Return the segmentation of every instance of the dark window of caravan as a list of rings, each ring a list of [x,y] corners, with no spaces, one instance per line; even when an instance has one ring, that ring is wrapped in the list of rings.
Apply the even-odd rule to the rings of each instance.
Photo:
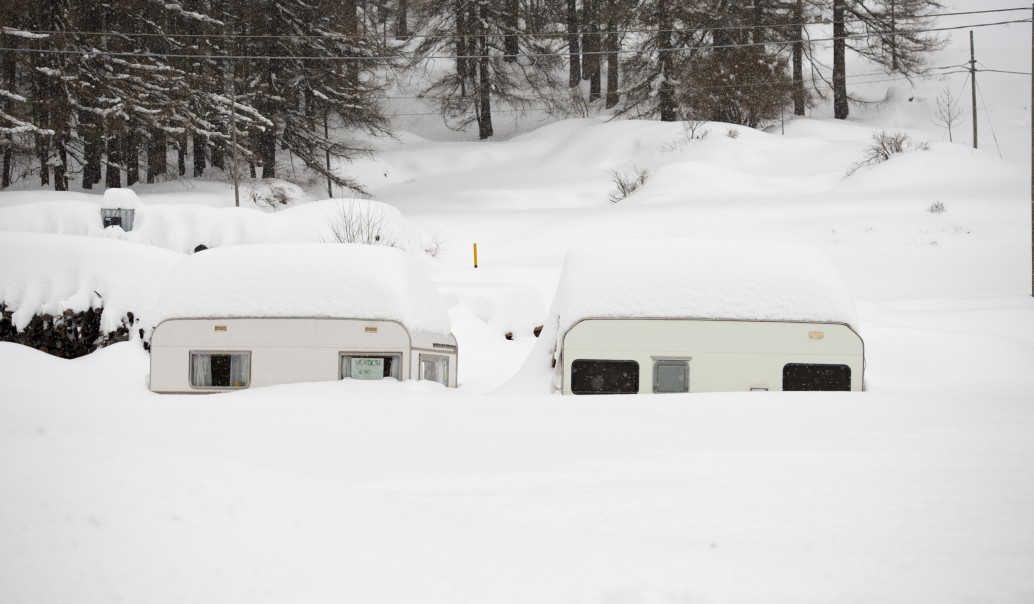
[[[223,352],[219,353],[197,352],[191,352],[190,378],[192,386],[196,388],[247,388],[250,382],[250,352]]]
[[[571,366],[571,389],[574,394],[634,394],[639,392],[639,365],[636,361],[624,360],[580,360],[574,360]]]
[[[389,377],[400,380],[401,354],[376,355],[341,353],[340,358],[340,379],[346,378],[372,380],[377,380]]]
[[[851,387],[851,369],[848,365],[838,364],[800,364],[792,363],[784,366],[782,390],[787,391],[849,391]]]

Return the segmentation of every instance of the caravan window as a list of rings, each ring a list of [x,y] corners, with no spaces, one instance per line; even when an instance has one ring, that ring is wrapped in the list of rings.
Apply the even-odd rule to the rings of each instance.
[[[687,361],[679,360],[657,360],[654,365],[654,382],[653,391],[656,393],[684,393],[689,391],[689,366]]]
[[[389,377],[400,380],[401,354],[382,354],[340,353],[340,379],[346,378],[368,380],[378,380]]]
[[[442,355],[420,354],[419,359],[419,379],[434,381],[448,387],[449,383],[449,376],[448,372],[449,362],[449,357]]]
[[[191,352],[190,375],[191,386],[197,388],[247,388],[250,382],[250,352]]]
[[[792,363],[784,366],[782,390],[787,391],[849,391],[851,387],[851,369],[848,365],[838,364],[802,364]]]
[[[639,392],[639,365],[636,361],[626,360],[584,360],[580,359],[573,361],[571,368],[571,389],[574,394],[634,394]]]

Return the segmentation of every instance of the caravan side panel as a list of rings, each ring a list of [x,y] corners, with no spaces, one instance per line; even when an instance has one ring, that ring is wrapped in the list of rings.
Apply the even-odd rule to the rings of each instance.
[[[245,319],[179,319],[162,322],[154,331],[151,342],[151,362],[150,389],[156,392],[198,393],[216,391],[221,388],[199,388],[191,385],[191,352],[228,355],[248,353],[249,387],[299,382],[336,380],[340,378],[340,358],[342,353],[371,353],[396,354],[400,356],[400,379],[409,379],[412,353],[410,335],[400,324],[388,321],[340,319],[286,318],[249,318]]]
[[[849,389],[855,391],[863,389],[864,351],[861,337],[845,324],[669,319],[592,319],[580,322],[567,332],[561,345],[561,361],[563,365],[563,393],[572,395],[572,365],[581,360],[580,368],[591,365],[590,361],[633,361],[624,365],[613,364],[627,373],[638,373],[638,392],[670,391],[711,392],[765,390],[782,390],[787,365],[794,364],[821,371],[828,366],[839,366],[837,374],[849,380]],[[685,391],[678,388],[688,376],[688,383]],[[597,363],[596,370],[605,370],[607,363]],[[677,386],[671,390],[662,378]]]

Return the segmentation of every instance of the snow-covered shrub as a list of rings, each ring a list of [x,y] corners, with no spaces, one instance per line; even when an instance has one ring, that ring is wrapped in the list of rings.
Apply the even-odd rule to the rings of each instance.
[[[682,133],[674,140],[663,145],[660,150],[664,153],[680,151],[685,148],[693,141],[701,141],[707,138],[709,130],[704,127],[707,122],[698,120],[688,120],[682,123]]]
[[[927,211],[933,214],[938,214],[942,213],[946,211],[946,207],[943,202],[939,201],[934,201],[930,206]]]
[[[850,176],[863,167],[877,165],[886,161],[895,155],[904,153],[929,150],[929,143],[913,141],[909,135],[903,132],[895,132],[881,131],[872,135],[872,142],[864,151],[862,159],[853,163],[849,168],[845,177]]]
[[[643,185],[645,185],[649,177],[649,171],[644,168],[633,167],[633,174],[628,174],[614,170],[610,170],[611,179],[616,188],[609,194],[609,198],[612,203],[616,203],[623,200],[632,194]]]
[[[286,181],[275,179],[263,179],[245,185],[248,198],[257,206],[270,208],[274,211],[299,202],[304,198],[304,193],[299,186]]]
[[[362,200],[353,200],[340,205],[337,213],[332,215],[329,223],[330,241],[341,243],[359,243],[392,247],[402,247],[399,227],[396,223],[396,217],[388,215],[383,204]]]

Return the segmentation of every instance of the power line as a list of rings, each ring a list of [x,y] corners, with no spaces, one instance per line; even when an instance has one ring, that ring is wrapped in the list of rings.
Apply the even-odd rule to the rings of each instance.
[[[44,30],[23,30],[3,26],[2,33],[23,32],[36,35],[61,36],[108,36],[124,38],[192,38],[215,39],[300,40],[312,39],[323,40],[364,40],[368,37],[351,34],[332,33],[307,35],[299,34],[238,34],[213,32],[204,34],[139,32]],[[575,35],[583,36],[619,34],[638,34],[683,33],[689,31],[732,31],[833,25],[833,21],[829,19],[814,21],[752,25],[736,25],[674,29],[611,29],[575,32],[544,32],[492,33],[492,38],[520,37],[547,37],[565,38]],[[925,20],[935,18],[1016,12],[1032,12],[1030,7],[1011,8],[939,13],[932,13],[911,18],[896,17],[900,21],[915,19]],[[401,37],[406,39],[479,37],[475,34],[458,35],[409,34]],[[864,19],[844,19],[843,23],[848,24],[869,22]],[[887,32],[900,35],[907,32]],[[880,15],[889,19],[891,15]]]
[[[359,62],[368,61],[380,61],[387,62],[403,58],[390,55],[326,55],[322,56],[296,55],[279,56],[254,54],[244,55],[231,55],[121,52],[117,51],[40,49],[0,47],[0,51],[20,53],[32,53],[91,57],[96,56],[178,59],[239,60],[324,61],[338,60]],[[836,37],[814,38],[807,40],[786,40],[737,44],[686,46],[645,50],[627,49],[581,52],[581,56],[621,54],[637,54],[657,52],[683,52],[687,51],[759,47],[771,45],[783,46],[796,43],[810,43],[865,39],[875,37],[902,35],[900,31],[874,32]],[[931,33],[988,27],[1031,22],[1030,19],[1017,20],[916,30],[912,33]],[[415,58],[420,61],[492,58],[504,56],[503,54],[495,55],[466,54],[462,55],[429,55]],[[569,54],[565,52],[548,52],[544,53],[521,53],[515,56],[530,58],[563,57]]]

